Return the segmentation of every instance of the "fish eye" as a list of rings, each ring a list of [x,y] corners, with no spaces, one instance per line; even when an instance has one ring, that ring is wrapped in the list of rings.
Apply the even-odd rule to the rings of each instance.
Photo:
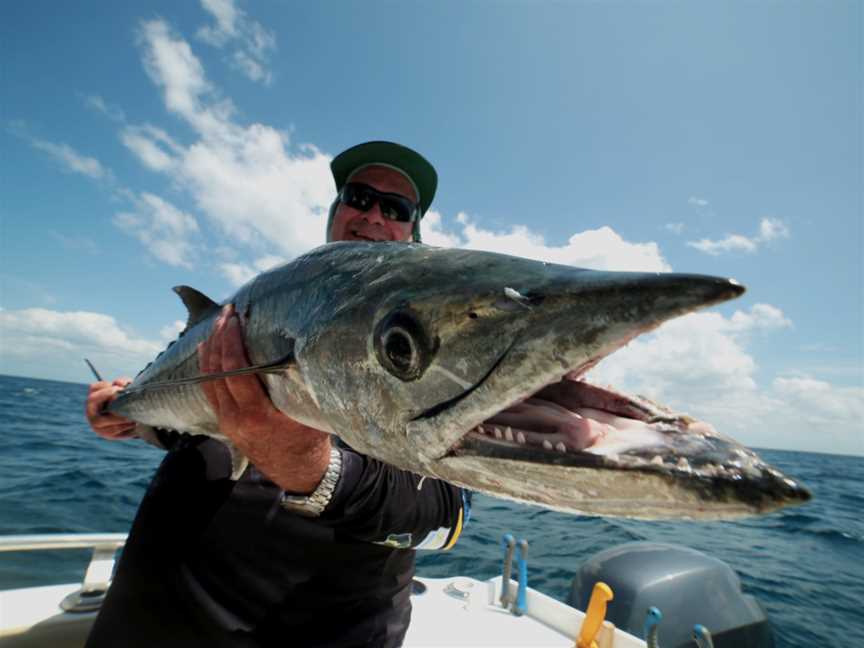
[[[409,382],[421,377],[434,355],[434,349],[427,334],[415,315],[407,310],[399,310],[390,314],[380,321],[376,329],[374,344],[379,363],[391,374],[402,381]]]
[[[392,327],[385,332],[383,342],[384,352],[389,362],[401,373],[405,373],[410,372],[416,363],[417,357],[417,350],[415,349],[413,339],[409,333],[400,327]]]

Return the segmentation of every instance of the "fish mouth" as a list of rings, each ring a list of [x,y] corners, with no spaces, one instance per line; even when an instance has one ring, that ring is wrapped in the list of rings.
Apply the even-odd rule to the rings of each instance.
[[[643,396],[628,395],[609,387],[594,385],[583,378],[603,357],[594,358],[541,386],[530,390],[513,403],[462,432],[462,436],[438,459],[443,462],[464,457],[510,462],[548,467],[577,468],[645,474],[695,493],[695,498],[718,506],[725,501],[730,513],[774,510],[780,506],[807,502],[812,496],[805,487],[763,461],[756,453],[717,431],[712,425],[673,411]],[[467,399],[500,369],[506,356],[506,351],[483,379],[446,405],[456,405]],[[428,415],[440,414],[443,407],[439,406]]]
[[[471,448],[494,447],[496,456],[522,458],[521,451],[526,451],[546,463],[552,457],[565,465],[618,466],[655,468],[660,465],[671,464],[678,470],[692,470],[687,457],[700,460],[700,467],[710,471],[707,447],[699,454],[693,442],[696,438],[704,445],[710,440],[723,440],[713,427],[683,414],[677,414],[642,396],[630,396],[608,387],[601,387],[583,380],[588,367],[571,371],[470,429],[450,450],[448,454],[466,453]],[[716,449],[714,459],[719,459]]]
[[[432,474],[462,486],[563,510],[603,512],[634,517],[696,516],[711,519],[758,513],[811,499],[805,488],[763,461],[757,454],[706,424],[640,396],[631,396],[586,382],[588,370],[639,336],[670,319],[739,296],[745,289],[735,281],[696,275],[608,275],[587,276],[580,292],[546,290],[542,306],[520,303],[523,313],[509,346],[478,381],[454,397],[428,409],[407,423],[406,434]],[[604,483],[606,492],[595,497],[595,483]]]

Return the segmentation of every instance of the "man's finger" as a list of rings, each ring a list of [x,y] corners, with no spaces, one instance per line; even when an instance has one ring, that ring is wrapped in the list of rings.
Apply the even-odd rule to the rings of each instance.
[[[212,381],[205,381],[201,383],[201,387],[206,397],[212,408],[218,412],[219,408],[218,396],[216,392],[215,387]],[[207,342],[202,342],[197,345],[197,349],[199,368],[199,372],[202,374],[210,373],[208,357]]]
[[[91,423],[91,427],[98,431],[104,428],[120,425],[134,426],[135,424],[126,418],[118,415],[106,412],[98,415]]]
[[[128,438],[135,435],[134,434],[135,423],[125,423],[99,427],[94,429],[99,436],[106,439],[113,440]]]
[[[218,336],[218,332],[221,319],[221,314],[214,323],[210,336],[204,341],[198,345],[198,349],[199,369],[202,374],[208,374],[218,372],[219,368],[216,360],[217,356],[214,339]],[[219,398],[223,398],[218,388],[220,381],[203,381],[201,385],[205,395],[218,416],[222,406]]]
[[[236,315],[232,315],[227,321],[222,339],[222,351],[221,355],[223,371],[237,370],[249,366],[249,361],[244,348],[239,320]],[[263,408],[269,399],[256,375],[245,375],[226,379],[227,386],[238,406],[243,407],[258,406]]]
[[[226,370],[222,360],[226,321],[231,305],[225,307],[216,322],[212,335],[208,341],[206,357],[208,365],[207,373],[218,373]],[[236,409],[237,405],[224,379],[207,381],[218,402],[217,413],[227,410]]]
[[[85,414],[89,420],[97,419],[104,415],[103,408],[112,400],[119,389],[107,383],[95,383],[102,386],[91,390],[85,403]]]
[[[89,385],[88,394],[88,398],[96,392],[104,390],[110,388],[112,385],[106,381],[98,381]]]

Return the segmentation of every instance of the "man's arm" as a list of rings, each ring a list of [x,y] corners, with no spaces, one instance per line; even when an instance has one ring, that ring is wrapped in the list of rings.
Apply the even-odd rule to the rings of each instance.
[[[399,548],[427,549],[432,550],[449,549],[455,544],[470,514],[470,493],[446,482],[399,469],[348,449],[342,449],[343,463],[343,474],[330,503],[321,516],[321,521],[343,534],[359,540]]]

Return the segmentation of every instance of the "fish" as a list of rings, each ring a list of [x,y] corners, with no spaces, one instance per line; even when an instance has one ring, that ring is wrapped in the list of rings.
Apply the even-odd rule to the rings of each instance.
[[[496,497],[575,514],[650,519],[726,519],[769,512],[810,499],[808,488],[765,462],[754,452],[708,424],[647,399],[589,383],[585,374],[604,358],[665,321],[740,296],[746,289],[735,280],[695,274],[596,271],[489,252],[390,242],[334,242],[256,276],[221,304],[185,285],[175,289],[190,312],[186,329],[111,402],[109,410],[143,424],[221,438],[217,420],[200,383],[238,373],[257,373],[275,407],[297,421],[336,436],[355,451],[405,470]],[[208,337],[223,304],[232,303],[240,319],[251,366],[231,373],[201,375],[196,346]],[[231,447],[235,479],[245,468],[247,460]]]

